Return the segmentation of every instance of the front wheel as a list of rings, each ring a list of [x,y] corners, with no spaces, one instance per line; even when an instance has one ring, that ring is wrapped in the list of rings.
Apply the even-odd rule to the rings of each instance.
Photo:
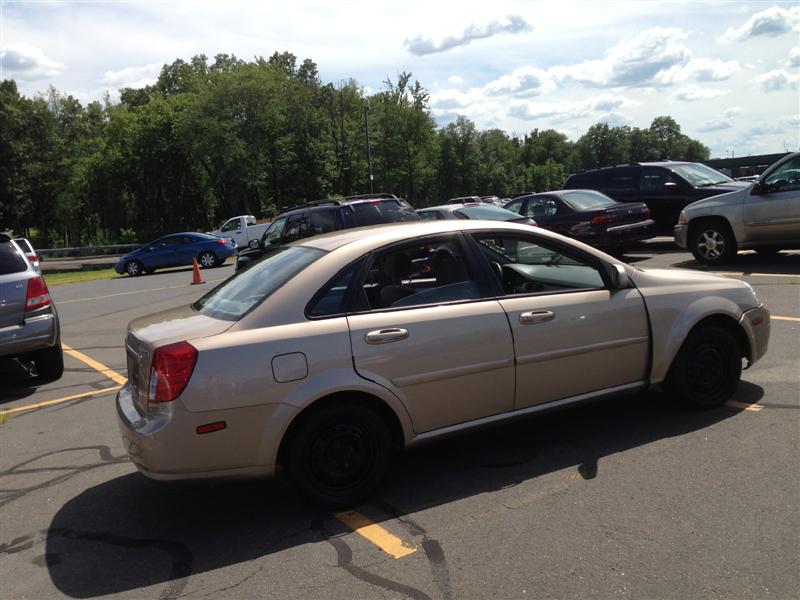
[[[213,268],[217,263],[217,259],[214,253],[209,251],[205,251],[200,254],[198,258],[198,262],[202,268]]]
[[[665,383],[668,390],[677,395],[681,401],[697,408],[710,408],[718,406],[729,399],[735,391],[740,380],[742,365],[741,349],[738,342],[730,332],[718,326],[704,326],[692,332],[681,347],[668,373]]]
[[[693,229],[690,239],[690,249],[697,261],[702,264],[715,265],[731,262],[737,253],[737,244],[730,227],[720,220],[702,224]]]
[[[370,494],[381,482],[389,465],[392,453],[391,434],[384,420],[372,410],[358,404],[343,403],[338,405],[329,405],[313,412],[303,421],[290,443],[285,463],[290,477],[297,487],[312,501],[323,506],[333,508],[348,508],[357,504]]]
[[[136,277],[140,275],[144,272],[144,267],[139,261],[135,260],[130,260],[126,265],[125,269],[127,274],[132,277]]]

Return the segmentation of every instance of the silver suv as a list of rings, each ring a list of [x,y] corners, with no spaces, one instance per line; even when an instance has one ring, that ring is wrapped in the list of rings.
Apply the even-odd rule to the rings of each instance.
[[[0,358],[17,358],[34,361],[39,378],[43,380],[55,380],[63,375],[63,358],[60,340],[60,327],[57,312],[44,279],[34,268],[18,245],[8,235],[0,234]]]

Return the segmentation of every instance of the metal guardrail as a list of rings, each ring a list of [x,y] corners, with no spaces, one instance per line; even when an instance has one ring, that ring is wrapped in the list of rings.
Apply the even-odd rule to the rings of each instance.
[[[116,245],[77,247],[62,248],[36,249],[36,253],[41,256],[54,258],[63,257],[78,257],[111,256],[124,255],[131,251],[141,248],[144,244],[120,244]]]

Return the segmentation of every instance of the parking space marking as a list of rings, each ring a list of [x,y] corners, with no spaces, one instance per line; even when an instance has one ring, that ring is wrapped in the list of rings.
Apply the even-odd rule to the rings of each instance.
[[[730,400],[725,403],[726,405],[732,407],[755,412],[761,411],[764,407],[756,403],[750,404],[734,400]]]
[[[779,316],[771,315],[771,319],[776,320],[782,320],[789,321],[800,322],[800,317],[793,317]]]
[[[355,511],[344,511],[335,514],[335,517],[355,532],[374,544],[382,550],[396,559],[404,557],[417,551],[415,547],[409,546],[405,542],[382,527],[374,523],[363,515]]]
[[[111,379],[120,386],[126,384],[127,378],[103,364],[80,352],[74,349],[62,342],[62,347],[65,353],[77,359]]]
[[[0,416],[26,411],[62,403],[82,398],[99,395],[118,390],[123,386],[119,385],[97,390],[91,391],[51,400],[29,405],[22,406],[4,410],[0,410]]]

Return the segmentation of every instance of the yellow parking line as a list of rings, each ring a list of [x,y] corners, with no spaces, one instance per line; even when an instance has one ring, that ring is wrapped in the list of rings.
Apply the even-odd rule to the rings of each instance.
[[[728,407],[729,406],[746,410],[756,412],[761,411],[764,407],[756,403],[750,404],[734,400],[730,400],[725,403]]]
[[[399,538],[378,525],[372,522],[366,517],[355,511],[336,512],[335,517],[345,524],[351,529],[377,546],[382,550],[396,559],[398,559],[416,552],[416,548],[407,545]]]
[[[105,365],[78,351],[65,344],[62,341],[62,347],[65,353],[81,361],[108,377],[121,386],[126,383],[127,379],[123,376]]]
[[[0,410],[0,416],[44,407],[62,403],[81,398],[103,394],[118,390],[123,386],[119,385],[83,393],[73,395],[65,397],[29,405],[27,405],[5,410]]]
[[[800,317],[793,317],[779,316],[771,315],[771,319],[776,320],[782,320],[789,321],[800,322]]]

